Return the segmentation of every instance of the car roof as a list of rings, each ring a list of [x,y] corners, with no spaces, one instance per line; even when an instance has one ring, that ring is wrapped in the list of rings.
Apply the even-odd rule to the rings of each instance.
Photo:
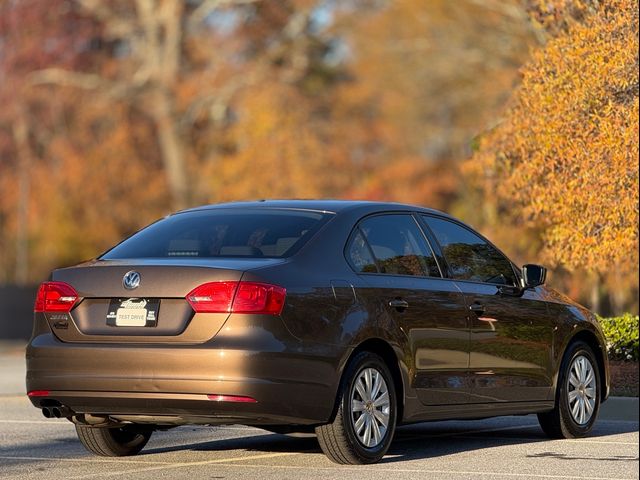
[[[358,210],[364,213],[371,213],[379,211],[415,211],[427,213],[432,213],[449,217],[450,215],[434,209],[408,204],[389,202],[363,201],[361,200],[343,200],[323,199],[319,200],[305,199],[267,199],[263,200],[235,202],[205,205],[181,211],[183,212],[196,211],[215,209],[242,209],[246,208],[257,209],[288,209],[305,210],[337,213],[349,211]]]

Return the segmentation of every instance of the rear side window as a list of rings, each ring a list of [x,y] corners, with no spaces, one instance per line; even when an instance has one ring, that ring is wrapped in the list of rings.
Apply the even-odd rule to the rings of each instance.
[[[221,257],[272,257],[279,258],[289,256],[299,249],[332,215],[308,211],[256,209],[252,210],[222,209],[211,209],[176,214],[156,222],[130,237],[103,255],[102,259],[152,258],[195,257],[204,258]]]
[[[395,214],[391,215],[381,215],[367,218],[360,223],[359,227],[370,247],[378,266],[379,273],[397,275],[431,276],[439,277],[440,273],[434,257],[421,231],[412,216],[408,215]]]
[[[423,216],[424,219],[433,232],[438,242],[441,246],[446,260],[455,279],[466,280],[505,285],[516,285],[514,271],[509,260],[499,251],[480,237],[468,229],[456,223],[435,217]]]
[[[349,245],[348,254],[349,261],[356,271],[366,273],[376,273],[378,270],[374,259],[360,230],[357,230]]]

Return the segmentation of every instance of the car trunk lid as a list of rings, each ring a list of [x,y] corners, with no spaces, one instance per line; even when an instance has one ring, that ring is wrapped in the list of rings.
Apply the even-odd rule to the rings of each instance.
[[[202,343],[214,337],[228,317],[228,313],[195,313],[186,299],[187,294],[203,283],[221,281],[240,281],[245,271],[285,262],[286,260],[261,258],[247,259],[219,258],[215,259],[182,259],[96,260],[73,267],[55,270],[51,280],[68,283],[78,292],[79,299],[69,313],[43,313],[56,336],[66,342],[105,343]],[[134,288],[126,288],[124,277],[134,271],[139,277],[139,284]]]

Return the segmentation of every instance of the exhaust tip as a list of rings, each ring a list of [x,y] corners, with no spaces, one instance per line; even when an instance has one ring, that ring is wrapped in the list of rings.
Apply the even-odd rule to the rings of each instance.
[[[52,413],[55,418],[61,418],[61,412],[59,408],[55,407],[54,407],[50,410],[52,410]]]
[[[44,407],[46,408],[42,408],[42,412],[44,417],[46,418],[50,418],[52,417],[52,413],[51,412],[48,408]]]

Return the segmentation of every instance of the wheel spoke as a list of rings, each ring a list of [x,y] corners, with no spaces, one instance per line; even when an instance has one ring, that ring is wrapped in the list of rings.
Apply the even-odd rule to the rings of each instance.
[[[366,402],[366,401],[370,400],[366,392],[366,388],[363,382],[362,377],[360,377],[356,382],[355,386],[356,390],[360,396],[361,400]]]
[[[385,392],[379,396],[373,403],[374,407],[385,407],[389,406],[389,397],[387,392]]]
[[[569,381],[574,388],[576,388],[580,385],[580,381],[573,371],[571,373],[569,379]]]
[[[585,381],[584,380],[585,385],[590,386],[595,379],[594,373],[592,369],[590,368],[589,367],[588,372]]]
[[[372,418],[370,422],[371,422],[372,429],[373,435],[374,445],[377,445],[380,441],[382,436],[380,430],[378,423],[375,418]]]
[[[568,393],[569,404],[571,405],[576,399],[578,395],[578,394],[577,390],[573,390]]]
[[[362,414],[355,423],[354,428],[354,429],[359,436],[363,435],[362,434],[363,427],[365,426],[366,420],[366,414]]]
[[[583,383],[584,379],[584,365],[581,357],[577,359],[576,365],[576,369],[578,378],[581,383]]]
[[[356,413],[357,412],[361,412],[365,410],[365,405],[363,402],[356,400],[352,400],[352,412]]]
[[[371,420],[369,415],[363,415],[365,418],[365,429],[364,433],[363,442],[366,446],[370,446],[371,444],[371,439],[372,429]]]
[[[586,388],[585,391],[586,396],[590,399],[591,399],[595,398],[596,392],[594,388]]]
[[[590,418],[594,411],[595,401],[588,398],[587,397],[584,401],[584,403],[586,408],[586,412]]]
[[[379,410],[375,409],[374,411],[374,415],[377,420],[380,424],[386,428],[388,424],[389,419],[389,415]]]
[[[572,414],[573,418],[577,420],[579,414],[580,406],[580,400],[578,399],[575,403],[571,409]]]
[[[372,400],[372,373],[371,369],[367,369],[364,373],[364,377],[367,396],[367,400]]]
[[[371,400],[375,400],[378,395],[380,391],[381,385],[381,376],[377,370],[374,374],[373,379],[373,385],[371,395]]]

